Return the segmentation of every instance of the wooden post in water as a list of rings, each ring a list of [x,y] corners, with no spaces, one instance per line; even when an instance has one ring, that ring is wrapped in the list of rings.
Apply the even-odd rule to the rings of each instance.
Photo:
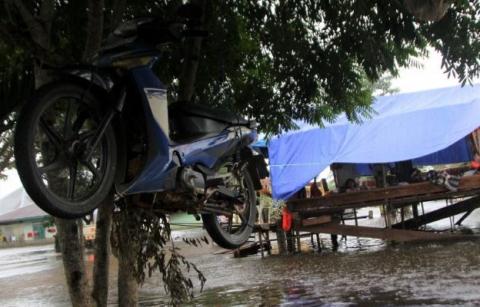
[[[286,235],[281,226],[281,224],[279,221],[277,224],[277,227],[275,227],[277,242],[277,244],[280,256],[281,255],[283,255],[287,253],[286,240]]]
[[[297,231],[295,231],[297,244],[297,252],[299,252],[300,254],[301,250],[301,246],[300,233],[297,229]]]
[[[331,240],[332,246],[332,250],[336,251],[338,248],[338,238],[337,234],[331,234]]]
[[[402,206],[401,209],[401,220],[402,228],[404,228],[405,212],[404,208],[406,208]]]
[[[266,232],[266,236],[267,246],[268,247],[267,251],[268,255],[271,255],[271,252],[272,248],[269,233],[270,235],[270,230],[269,228]]]
[[[260,228],[258,232],[259,238],[260,247],[261,255],[262,260],[264,257],[264,247],[262,235],[263,230],[261,229]]]
[[[418,202],[414,203],[412,205],[412,213],[414,218],[417,218],[419,214],[418,213]]]
[[[386,204],[386,214],[386,228],[391,228],[392,224],[393,224],[391,218],[392,208],[390,203],[387,199]]]
[[[316,239],[319,253],[320,251],[321,253],[322,248],[321,247],[321,243],[319,235],[319,233],[316,233]]]
[[[295,251],[295,243],[294,232],[295,231],[291,230],[287,232],[286,233],[287,251],[287,253],[294,253]]]
[[[358,224],[357,211],[355,207],[353,210],[354,214],[355,224],[355,226],[358,226]]]

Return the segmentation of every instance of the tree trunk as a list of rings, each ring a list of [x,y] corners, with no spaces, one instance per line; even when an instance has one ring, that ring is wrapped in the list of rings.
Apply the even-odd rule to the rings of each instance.
[[[120,307],[138,306],[138,286],[139,286],[134,274],[134,267],[136,260],[137,252],[136,254],[137,249],[136,242],[127,237],[128,235],[128,231],[124,231],[119,234],[118,251],[118,303]],[[126,220],[122,220],[122,224],[127,224]],[[128,216],[123,218],[129,218]]]
[[[81,220],[67,220],[56,218],[55,223],[57,227],[57,234],[59,237],[63,259],[64,269],[72,306],[77,306],[82,307],[91,305],[89,286],[85,268],[84,257],[83,233],[82,231]]]
[[[109,262],[111,253],[110,238],[112,221],[113,201],[113,194],[110,194],[108,198],[100,206],[97,213],[96,231],[95,242],[95,259],[93,273],[93,284],[92,297],[98,307],[107,306],[108,299],[109,279]]]
[[[87,36],[83,58],[85,60],[90,59],[101,46],[103,36],[104,20],[104,13],[105,5],[104,0],[89,0],[88,8],[89,12],[87,22]]]
[[[132,266],[131,262],[135,256],[127,246],[127,250],[121,251],[119,254],[118,286],[118,303],[120,307],[138,306],[138,284],[136,279],[133,273]]]
[[[179,80],[179,101],[189,101],[192,99],[194,92],[194,87],[199,63],[201,47],[202,38],[191,38],[187,40],[185,48],[185,55],[184,60],[182,66],[182,71]],[[202,10],[202,17],[200,18],[200,22],[203,23],[204,19],[206,4],[206,0],[191,1],[198,5]]]

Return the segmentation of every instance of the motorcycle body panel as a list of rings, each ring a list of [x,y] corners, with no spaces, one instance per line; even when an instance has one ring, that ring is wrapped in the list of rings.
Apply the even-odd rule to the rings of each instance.
[[[138,176],[128,184],[117,185],[117,192],[122,195],[141,193],[157,192],[176,189],[177,174],[180,167],[192,167],[200,165],[212,170],[221,163],[225,157],[230,156],[238,149],[252,143],[256,138],[256,131],[243,126],[230,125],[220,122],[222,119],[200,118],[195,119],[196,116],[191,116],[191,120],[187,119],[189,115],[179,116],[187,120],[181,123],[184,129],[193,131],[195,137],[182,140],[171,140],[169,119],[178,118],[169,113],[166,87],[156,76],[149,66],[141,66],[129,70],[131,81],[134,85],[140,101],[131,103],[141,103],[147,132],[148,144],[147,160]],[[191,128],[184,126],[191,124]]]

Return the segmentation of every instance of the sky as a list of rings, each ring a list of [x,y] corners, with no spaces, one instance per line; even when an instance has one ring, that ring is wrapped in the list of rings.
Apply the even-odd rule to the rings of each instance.
[[[397,78],[392,81],[392,86],[399,88],[400,92],[411,92],[431,89],[444,87],[458,85],[458,81],[453,78],[447,78],[447,74],[444,74],[441,68],[441,57],[438,53],[431,51],[428,57],[423,59],[419,59],[419,62],[423,64],[423,68],[409,68],[401,69]],[[5,181],[0,181],[0,198],[20,187],[21,183],[15,170],[7,171],[8,179]]]
[[[459,85],[458,81],[452,77],[448,78],[441,68],[441,55],[435,51],[431,50],[428,58],[418,60],[424,66],[420,69],[412,68],[404,68],[400,70],[399,77],[392,81],[392,86],[400,89],[400,92],[412,92],[432,89],[451,86]]]

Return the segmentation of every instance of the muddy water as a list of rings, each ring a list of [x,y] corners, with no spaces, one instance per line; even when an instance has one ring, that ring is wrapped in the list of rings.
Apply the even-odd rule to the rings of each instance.
[[[332,252],[328,236],[322,236],[323,251],[319,253],[309,247],[311,241],[307,238],[303,243],[305,250],[301,255],[273,256],[262,259],[258,256],[236,259],[211,244],[200,249],[184,247],[183,251],[203,272],[207,278],[205,290],[197,295],[190,305],[199,306],[277,306],[360,305],[433,304],[480,305],[480,239],[455,242],[391,245],[379,240],[350,238],[341,242],[337,252]],[[68,306],[68,293],[64,285],[61,259],[50,246],[0,250],[0,306]],[[140,290],[141,306],[165,305],[168,300],[165,296],[159,276],[153,276]],[[116,261],[112,258],[111,291],[110,303],[114,304],[116,300]],[[466,220],[467,225],[478,227],[480,215],[475,213]],[[198,236],[198,231],[186,234],[177,232],[176,236]],[[448,220],[437,225],[441,227],[450,225]],[[91,256],[87,255],[87,260],[91,266]]]

